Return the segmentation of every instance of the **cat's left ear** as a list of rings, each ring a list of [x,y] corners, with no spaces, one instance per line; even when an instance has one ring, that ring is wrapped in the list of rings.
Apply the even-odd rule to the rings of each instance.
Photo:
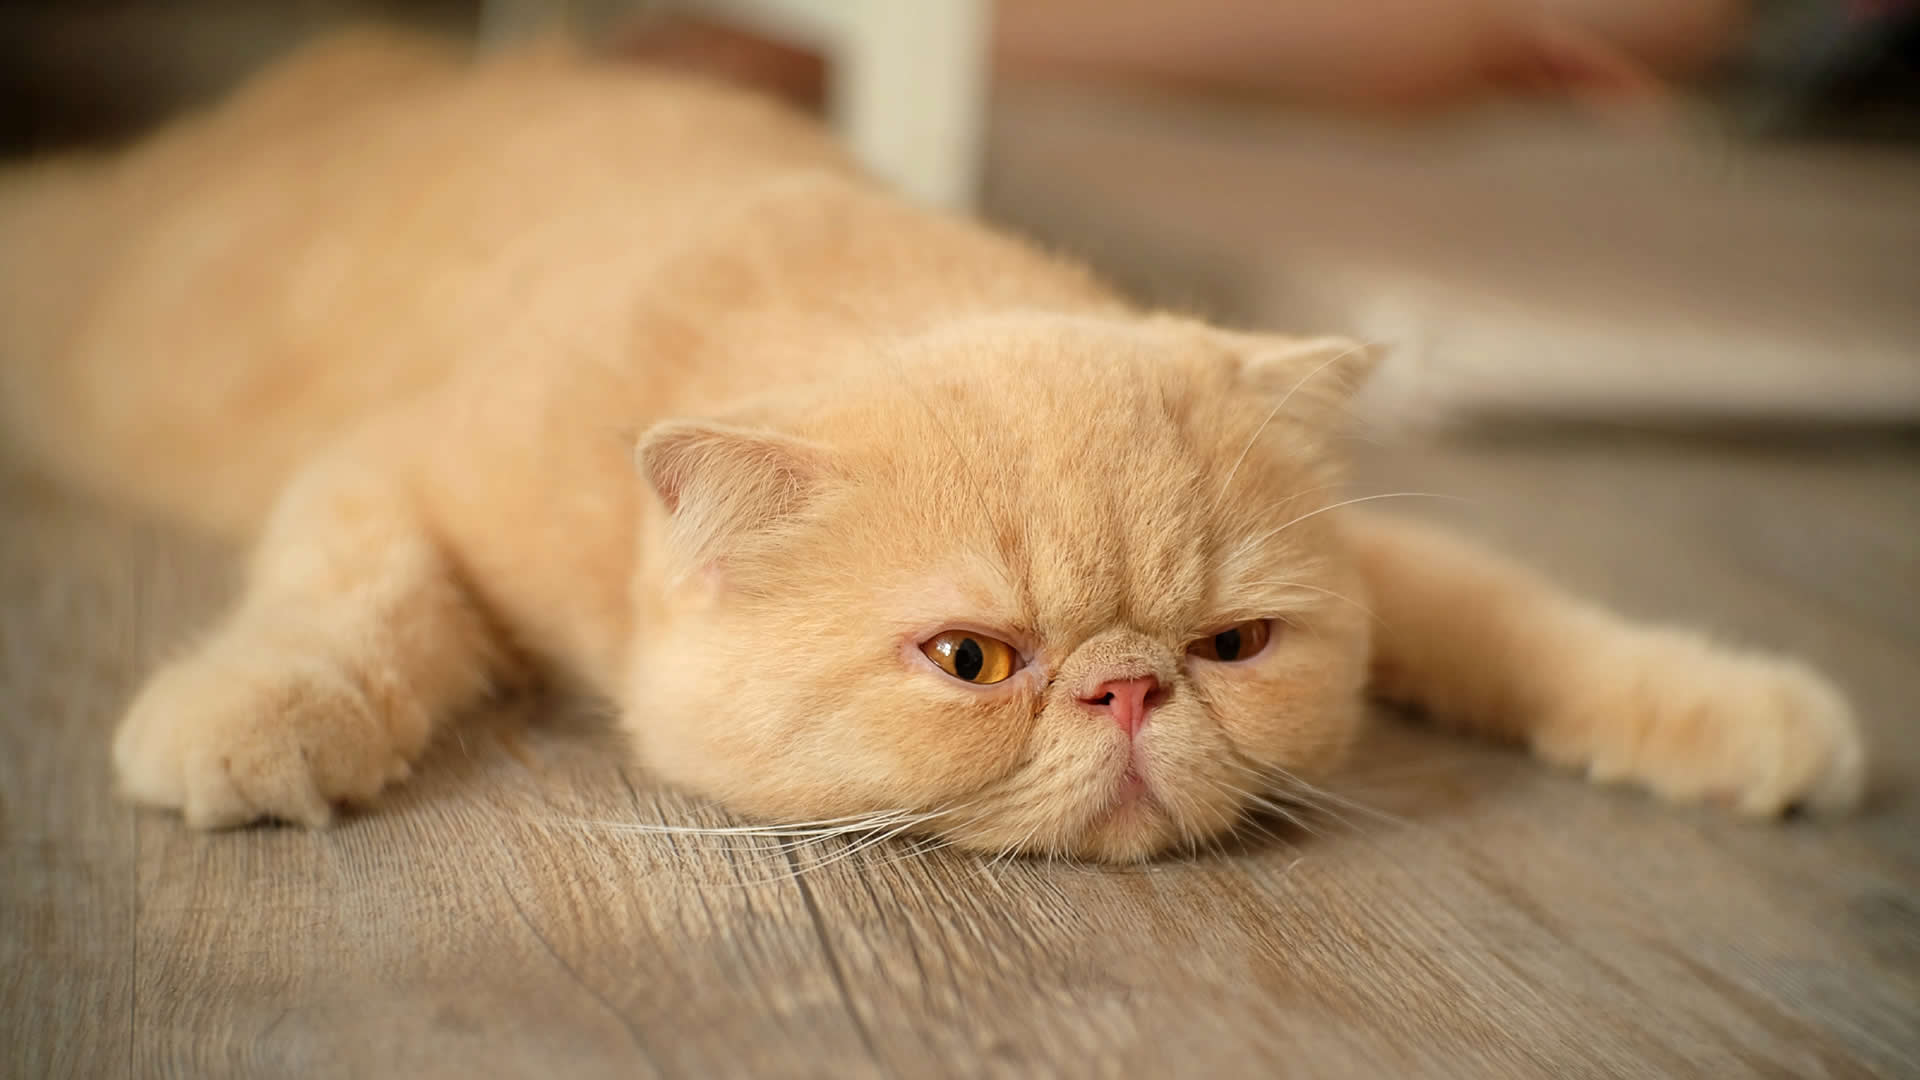
[[[710,562],[748,537],[771,529],[802,506],[829,472],[827,448],[779,433],[707,421],[675,420],[657,424],[642,436],[636,448],[637,463],[673,518],[670,542],[676,555],[689,566]]]
[[[1364,385],[1382,358],[1383,347],[1339,337],[1294,338],[1262,335],[1235,335],[1243,375],[1252,386],[1273,397],[1284,414],[1320,427],[1339,425],[1341,411]]]

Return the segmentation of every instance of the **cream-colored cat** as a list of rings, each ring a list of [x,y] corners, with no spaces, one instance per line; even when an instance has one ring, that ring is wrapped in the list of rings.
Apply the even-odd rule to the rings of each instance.
[[[112,752],[125,791],[207,828],[272,817],[316,826],[404,777],[446,717],[523,659],[617,703],[637,757],[660,776],[761,819],[816,820],[892,810],[962,844],[1128,860],[1221,834],[1262,794],[1326,773],[1352,741],[1366,688],[1459,727],[1520,740],[1553,762],[1754,813],[1848,807],[1862,788],[1863,748],[1843,698],[1806,668],[1622,622],[1493,557],[1424,529],[1343,509],[1329,441],[1368,357],[1342,341],[1256,338],[1131,308],[1082,271],[978,226],[925,213],[875,189],[811,125],[758,100],[653,75],[550,56],[464,67],[421,43],[358,34],[310,49],[217,109],[120,156],[40,166],[0,186],[0,418],[28,455],[94,491],[213,530],[258,536],[245,598],[197,648],[157,673],[130,708]]]

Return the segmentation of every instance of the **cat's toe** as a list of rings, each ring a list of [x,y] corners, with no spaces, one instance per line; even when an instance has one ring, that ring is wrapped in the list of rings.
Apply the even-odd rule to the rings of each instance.
[[[1686,693],[1652,724],[1647,745],[1650,787],[1677,801],[1703,801],[1754,818],[1779,818],[1793,808],[1817,814],[1843,813],[1859,804],[1865,785],[1865,748],[1857,723],[1843,695],[1826,679],[1799,663],[1758,656],[1722,654],[1689,674],[1694,695]]]
[[[217,829],[243,826],[265,819],[316,828],[324,827],[332,821],[332,807],[320,789],[305,757],[267,741],[203,747],[188,765],[187,796],[181,813],[190,828]]]
[[[236,651],[206,654],[160,673],[136,701],[115,739],[114,760],[121,790],[137,803],[180,811],[189,826],[206,829],[228,828],[268,819],[315,828],[332,823],[335,803],[365,804],[410,773],[409,757],[422,749],[417,739],[398,745],[391,726],[348,671],[310,657],[271,656]]]
[[[1820,815],[1847,812],[1861,801],[1866,781],[1866,752],[1859,726],[1844,696],[1831,682],[1801,663],[1770,656],[1730,651],[1694,634],[1660,633],[1644,636],[1630,661],[1613,655],[1559,722],[1543,728],[1534,749],[1549,760],[1582,769],[1597,783],[1636,783],[1670,801],[1711,805],[1754,818],[1778,818],[1793,808]]]
[[[182,755],[175,748],[173,727],[157,715],[151,700],[158,683],[157,679],[136,701],[117,729],[112,744],[112,757],[117,788],[122,796],[138,804],[170,809],[183,808],[187,799]]]
[[[1853,713],[1842,693],[1821,676],[1799,664],[1779,664],[1755,690],[1756,709],[1767,722],[1756,726],[1772,745],[1758,750],[1754,758],[1771,765],[1760,770],[1736,808],[1752,816],[1777,817],[1794,808],[1814,814],[1838,814],[1854,809],[1862,799],[1866,777],[1864,741]]]

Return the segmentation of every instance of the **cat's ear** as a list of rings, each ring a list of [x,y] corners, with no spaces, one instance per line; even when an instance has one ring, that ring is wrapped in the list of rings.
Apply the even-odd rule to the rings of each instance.
[[[1239,354],[1244,376],[1258,390],[1276,398],[1276,405],[1287,415],[1321,427],[1338,425],[1342,410],[1367,381],[1382,357],[1382,347],[1339,337],[1294,338],[1259,335],[1236,335],[1240,340]]]
[[[672,516],[671,544],[676,554],[692,566],[721,556],[732,543],[783,521],[807,501],[829,470],[828,451],[822,446],[781,434],[707,421],[675,420],[656,424],[640,438],[635,452],[639,467]]]

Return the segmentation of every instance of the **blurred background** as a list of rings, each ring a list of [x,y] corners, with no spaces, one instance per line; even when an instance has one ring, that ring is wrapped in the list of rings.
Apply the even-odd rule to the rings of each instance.
[[[1093,262],[1144,297],[1245,327],[1351,333],[1395,346],[1365,408],[1397,424],[1562,423],[1912,432],[1920,414],[1920,6],[1910,0],[793,0],[294,0],[266,5],[250,0],[13,0],[0,11],[1,146],[10,157],[119,142],[211,97],[306,38],[352,21],[401,21],[464,37],[485,52],[564,28],[597,50],[636,62],[668,63],[761,87],[824,115],[874,168],[925,201],[974,210]]]

